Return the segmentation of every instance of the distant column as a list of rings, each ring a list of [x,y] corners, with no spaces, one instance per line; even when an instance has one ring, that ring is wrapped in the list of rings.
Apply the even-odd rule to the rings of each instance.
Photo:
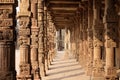
[[[48,68],[48,36],[47,32],[48,24],[48,20],[47,7],[44,6],[44,27],[45,35],[44,40],[45,52],[45,69],[47,72]]]
[[[45,75],[45,52],[44,39],[45,35],[44,28],[44,1],[42,0],[38,0],[38,20],[39,34],[39,52],[38,57],[39,63],[40,73],[41,77],[44,77]]]
[[[93,54],[94,55],[93,58],[93,69],[92,76],[93,80],[99,80],[99,79],[103,80],[104,74],[104,69],[102,59],[101,60],[102,54],[100,53],[102,53],[103,39],[103,26],[104,26],[101,19],[100,18],[100,13],[101,5],[101,1],[99,0],[93,0],[93,9],[94,13],[93,24],[93,45],[94,49]]]
[[[105,35],[105,42],[106,60],[105,71],[105,75],[106,79],[104,80],[118,80],[117,78],[117,74],[115,64],[115,55],[116,53],[115,48],[116,48],[118,44],[117,40],[118,36],[118,17],[115,6],[115,0],[105,0],[105,10],[104,17],[103,22],[104,20]]]
[[[92,66],[93,60],[93,32],[92,28],[93,22],[93,0],[89,0],[88,5],[88,39],[87,37],[88,43],[88,54],[89,52],[88,57],[89,59],[87,60],[89,60],[87,64],[87,70],[86,74],[89,76],[93,75],[92,74],[92,68],[93,64]]]

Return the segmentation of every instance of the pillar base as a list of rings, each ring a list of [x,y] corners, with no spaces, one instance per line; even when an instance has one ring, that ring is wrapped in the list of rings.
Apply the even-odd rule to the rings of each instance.
[[[40,80],[39,69],[38,63],[39,62],[36,61],[32,62],[32,73],[34,80]]]
[[[15,71],[11,72],[12,71],[8,72],[0,72],[0,80],[16,80],[16,72]]]
[[[19,75],[18,77],[17,75],[17,80],[32,80],[32,76],[30,75]]]
[[[105,78],[103,77],[92,77],[91,80],[105,80]]]
[[[106,67],[106,69],[105,80],[119,80],[119,78],[117,76],[117,72],[116,67]]]
[[[45,71],[48,71],[48,59],[45,59]]]
[[[105,80],[119,80],[119,77],[106,77]]]
[[[89,61],[87,66],[86,73],[87,76],[92,76],[92,72],[93,68],[92,70],[93,66],[92,64],[93,64],[91,60],[90,63]]]
[[[40,77],[45,77],[46,73],[45,72],[45,64],[41,63],[39,64],[40,66],[39,65],[40,71],[39,70],[40,73]]]
[[[17,80],[25,80],[23,79],[28,80],[32,80],[32,75],[30,73],[30,64],[26,63],[24,63],[20,65],[20,75],[17,76]]]
[[[87,77],[88,76],[92,76],[92,68],[89,67],[86,72]]]
[[[92,76],[97,77],[103,77],[105,73],[104,72],[104,68],[98,67],[96,68],[94,68],[92,74]]]

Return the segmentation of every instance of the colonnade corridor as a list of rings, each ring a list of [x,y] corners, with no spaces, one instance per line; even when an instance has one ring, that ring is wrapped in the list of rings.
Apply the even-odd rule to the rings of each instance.
[[[120,0],[0,0],[0,80],[58,80],[119,80],[120,76]]]

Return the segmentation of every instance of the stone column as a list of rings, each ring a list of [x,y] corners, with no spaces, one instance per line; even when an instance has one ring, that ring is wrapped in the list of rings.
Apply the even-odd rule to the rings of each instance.
[[[106,54],[106,58],[105,73],[105,77],[106,79],[104,80],[118,80],[116,75],[117,75],[116,71],[115,62],[115,55],[116,53],[115,48],[116,48],[118,44],[117,40],[118,36],[118,17],[115,6],[115,0],[105,0],[105,10],[104,17],[103,22],[104,20],[105,35],[105,44]]]
[[[47,17],[48,19],[47,15],[48,17],[47,11],[47,7],[44,7],[44,25],[45,29],[44,27],[45,33],[44,41],[45,51],[45,69],[47,72],[48,68],[48,48],[47,43],[48,39],[47,34],[48,20]]]
[[[53,50],[54,37],[54,33],[53,35],[54,31],[54,25],[51,18],[50,17],[50,21],[48,22],[50,22],[49,27],[49,56],[48,54],[49,58],[49,63],[50,65],[53,59],[54,49]]]
[[[86,74],[89,76],[93,75],[92,74],[92,70],[93,56],[93,32],[92,28],[93,22],[93,0],[89,0],[88,5],[88,30],[87,28],[88,34],[87,32],[88,36],[88,39],[87,37],[88,43],[88,60],[89,60],[87,64],[87,69]]]
[[[88,54],[87,41],[87,31],[88,23],[88,19],[87,15],[88,17],[88,13],[87,9],[85,10],[83,10],[83,21],[82,25],[83,23],[82,27],[83,39],[83,62],[84,60],[83,65],[86,70],[87,65],[86,67],[86,65],[88,60],[87,55],[88,57],[87,52]]]
[[[38,79],[39,80],[40,78],[39,70],[38,59],[38,39],[39,27],[37,25],[37,0],[31,0],[31,5],[32,19],[31,17],[32,21],[31,32],[31,55],[30,53],[31,57],[30,55],[31,59],[32,71],[31,72],[33,76],[33,79],[37,80]]]
[[[31,79],[30,64],[30,22],[31,12],[29,10],[30,5],[30,1],[29,0],[25,1],[27,0],[21,0],[20,3],[20,4],[19,6],[20,10],[17,15],[17,17],[19,21],[19,28],[20,26],[19,31],[19,40],[18,38],[19,42],[18,42],[20,46],[20,72],[18,76],[17,77],[18,80],[21,80],[26,79],[31,80],[32,78]]]
[[[103,63],[101,58],[102,54],[101,56],[103,43],[102,40],[103,42],[103,24],[101,20],[100,19],[100,15],[101,1],[99,0],[93,0],[93,9],[94,13],[93,26],[93,43],[94,49],[93,54],[94,52],[93,56],[94,54],[93,59],[93,69],[92,76],[93,80],[99,80],[99,79],[103,80],[104,72],[104,70]]]
[[[52,62],[55,56],[55,45],[54,41],[55,31],[55,27],[53,22],[52,21],[51,30],[51,56],[50,61]]]
[[[79,59],[79,33],[80,29],[78,28],[80,28],[79,24],[80,26],[79,22],[80,18],[79,20],[80,12],[78,11],[77,10],[76,15],[73,20],[74,21],[75,29],[75,42],[76,50],[75,48],[76,53],[75,51],[75,57],[78,62]],[[69,40],[69,38],[67,41],[68,44]]]
[[[72,56],[71,54],[72,58],[75,58],[75,48],[76,50],[75,41],[75,27],[73,25],[71,32],[71,51],[72,49],[71,53],[72,51]]]
[[[80,12],[80,45],[79,43],[80,48],[78,49],[80,49],[79,56],[79,61],[82,66],[82,62],[83,58],[82,60],[83,56],[82,57],[83,54],[83,47],[82,46],[83,42],[83,38],[82,34],[83,36],[82,31],[82,24],[83,22],[82,15],[83,17],[82,13],[82,9]]]
[[[0,0],[0,80],[16,80],[16,76],[15,65],[15,46],[14,42],[16,37],[15,32],[15,28],[16,24],[15,17],[16,13],[15,15],[16,11],[15,13],[16,9],[15,10],[16,5],[16,0]]]
[[[38,27],[40,28],[39,31],[39,52],[38,56],[39,62],[40,73],[41,77],[44,77],[45,75],[45,52],[44,39],[44,35],[45,37],[44,32],[44,1],[42,0],[38,0]]]
[[[64,59],[68,59],[69,58],[68,47],[68,29],[66,27],[65,32],[65,36],[64,40],[65,52]]]
[[[48,48],[47,46],[48,52],[48,65],[50,65],[51,64],[50,59],[50,48],[51,50],[50,43],[50,37],[51,39],[50,33],[50,29],[51,21],[51,17],[49,13],[48,14],[47,18],[48,16],[48,23],[47,34],[48,34],[47,37],[48,39],[47,44]]]

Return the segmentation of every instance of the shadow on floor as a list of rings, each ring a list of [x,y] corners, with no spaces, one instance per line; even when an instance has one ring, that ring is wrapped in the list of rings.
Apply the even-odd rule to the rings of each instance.
[[[85,76],[85,72],[84,71],[81,66],[80,66],[76,60],[77,59],[67,59],[65,60],[61,57],[64,57],[62,53],[58,53],[55,59],[53,60],[52,65],[49,66],[49,69],[46,73],[47,76],[43,77],[42,80],[90,80],[87,78]],[[85,79],[83,78],[85,77]]]
[[[83,72],[79,72],[81,73],[76,73],[74,74],[61,77],[58,77],[50,79],[48,80],[61,80],[67,78],[78,76],[83,75],[81,74],[86,74]]]

